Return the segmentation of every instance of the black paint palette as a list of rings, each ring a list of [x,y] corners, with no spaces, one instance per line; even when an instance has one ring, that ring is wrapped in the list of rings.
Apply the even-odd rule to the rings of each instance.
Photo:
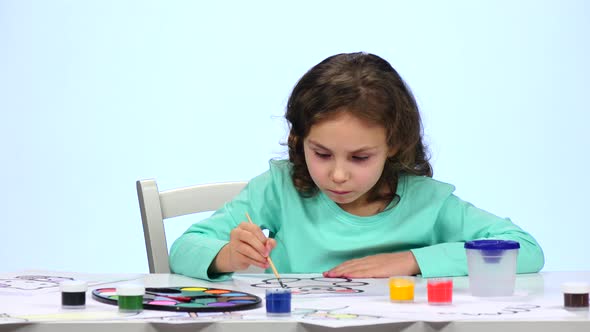
[[[222,312],[244,310],[252,309],[260,307],[262,301],[260,297],[244,292],[224,289],[192,286],[182,287],[147,288],[143,300],[143,308],[149,310],[177,311],[186,312]],[[92,297],[97,301],[108,304],[118,305],[118,297],[116,293],[116,288],[101,288],[92,290]]]

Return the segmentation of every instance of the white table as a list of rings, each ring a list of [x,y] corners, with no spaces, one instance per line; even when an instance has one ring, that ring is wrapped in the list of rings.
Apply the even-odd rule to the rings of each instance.
[[[211,331],[333,331],[335,327],[349,331],[505,331],[590,331],[590,314],[588,310],[576,311],[567,311],[562,308],[563,298],[560,288],[561,283],[568,281],[590,281],[590,271],[578,272],[548,272],[517,276],[516,292],[514,297],[495,299],[479,299],[469,296],[467,277],[454,278],[454,302],[452,306],[429,306],[426,302],[425,280],[417,279],[415,304],[392,304],[388,299],[387,279],[362,279],[371,284],[362,295],[347,296],[315,295],[306,298],[294,296],[293,305],[294,314],[287,318],[269,318],[264,315],[264,308],[234,313],[235,316],[223,316],[179,319],[153,318],[112,319],[117,312],[117,307],[95,302],[88,294],[86,312],[100,311],[111,315],[90,319],[78,316],[68,319],[59,305],[61,295],[58,290],[45,289],[42,295],[22,295],[8,294],[0,288],[0,318],[0,331],[41,331],[45,332],[62,331]],[[110,280],[142,278],[146,287],[188,286],[193,285],[223,288],[253,292],[249,287],[253,280],[272,279],[273,275],[236,275],[234,280],[220,283],[211,283],[178,275],[164,274],[144,275],[102,275],[98,280]],[[44,310],[52,314],[46,317],[40,314],[24,316],[21,310],[30,310],[38,313]],[[255,290],[260,297],[264,299],[264,289]],[[328,309],[312,312],[307,309],[319,307]],[[10,276],[0,274],[0,285],[2,281]],[[109,286],[104,284],[89,287],[92,289]],[[300,275],[285,275],[285,278],[296,277]],[[56,275],[56,272],[44,272],[48,275]],[[27,316],[29,321],[17,318]],[[86,311],[78,311],[77,316]]]

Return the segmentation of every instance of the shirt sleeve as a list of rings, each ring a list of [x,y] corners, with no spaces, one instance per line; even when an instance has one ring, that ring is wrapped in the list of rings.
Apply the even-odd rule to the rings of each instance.
[[[213,281],[222,281],[231,278],[231,273],[211,275],[208,274],[208,269],[220,250],[229,242],[229,235],[232,229],[236,227],[241,221],[235,218],[233,211],[234,207],[241,204],[241,197],[247,196],[247,187],[231,202],[226,204],[207,219],[203,220],[192,225],[171,245],[169,258],[170,266],[172,272],[196,278]]]
[[[496,216],[460,199],[454,195],[450,195],[441,208],[434,227],[433,245],[417,248],[411,250],[417,261],[423,277],[452,276],[467,275],[467,260],[464,242],[479,239],[499,239],[516,241],[520,243],[520,247],[517,260],[517,273],[532,273],[540,271],[544,264],[544,255],[542,249],[534,238],[515,224],[509,219]]]
[[[222,281],[231,278],[232,273],[208,274],[209,267],[221,249],[229,242],[230,232],[242,222],[247,222],[246,211],[250,215],[254,223],[261,227],[275,231],[276,226],[268,221],[273,219],[267,215],[272,215],[277,208],[273,202],[277,201],[277,190],[274,185],[273,174],[278,172],[268,171],[252,179],[244,189],[231,201],[227,203],[208,218],[190,226],[171,246],[169,259],[171,272],[192,277],[212,281]]]

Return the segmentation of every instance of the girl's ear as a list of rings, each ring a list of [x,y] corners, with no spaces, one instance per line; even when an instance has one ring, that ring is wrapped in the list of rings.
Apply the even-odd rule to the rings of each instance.
[[[400,149],[396,146],[389,148],[388,154],[387,156],[388,158],[392,158],[395,157],[399,150]]]

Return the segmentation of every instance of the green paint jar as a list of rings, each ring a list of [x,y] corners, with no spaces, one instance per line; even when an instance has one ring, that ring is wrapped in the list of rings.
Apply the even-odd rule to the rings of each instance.
[[[131,313],[140,313],[143,309],[143,297],[145,293],[145,289],[143,285],[131,284],[125,284],[117,287],[116,294],[117,292],[118,306],[120,312]]]

